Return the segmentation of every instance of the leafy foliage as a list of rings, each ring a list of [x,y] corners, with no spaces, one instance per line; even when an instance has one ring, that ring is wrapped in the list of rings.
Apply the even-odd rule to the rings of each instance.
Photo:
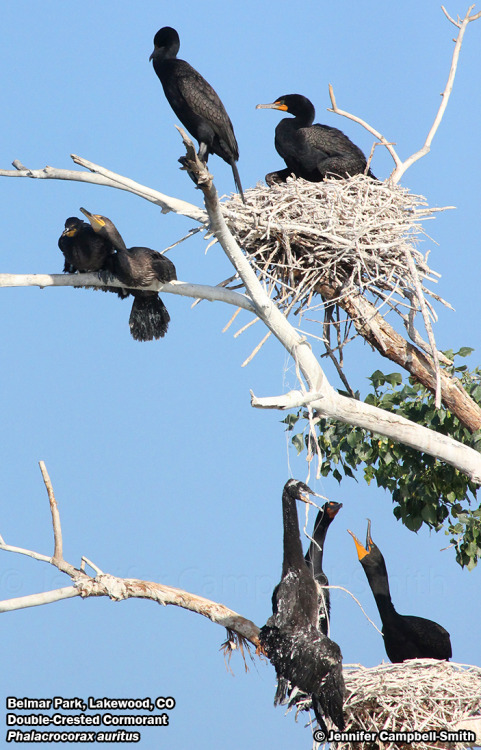
[[[472,570],[481,556],[481,506],[473,511],[468,507],[476,498],[477,486],[458,470],[427,454],[422,453],[374,433],[329,419],[321,419],[317,425],[319,432],[318,443],[323,456],[322,475],[331,475],[340,482],[344,476],[356,478],[354,471],[362,466],[365,481],[370,484],[374,479],[378,486],[390,491],[395,505],[393,513],[410,531],[416,531],[424,524],[438,531],[444,528],[456,550],[457,563]],[[453,438],[481,452],[481,429],[472,435],[451,412],[434,407],[434,394],[410,377],[406,384],[399,373],[384,374],[379,369],[369,377],[372,389],[365,399],[366,403],[379,407]],[[465,389],[474,401],[481,404],[481,368],[476,368],[470,372],[466,365],[457,366],[453,364],[448,370],[459,379]],[[291,439],[299,454],[311,437],[300,432]],[[474,350],[464,347],[457,352],[444,352],[449,359],[467,356]],[[301,417],[301,412],[287,416],[288,430],[292,430]]]

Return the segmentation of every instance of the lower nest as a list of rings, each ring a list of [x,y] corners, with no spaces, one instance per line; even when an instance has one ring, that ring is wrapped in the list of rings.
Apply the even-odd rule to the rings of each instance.
[[[393,732],[438,732],[445,730],[451,732],[460,727],[481,730],[481,668],[428,659],[416,659],[400,664],[384,664],[371,668],[356,666],[345,667],[344,673],[347,695],[344,706],[345,719],[349,732],[364,731],[377,733],[383,729]],[[381,747],[385,750],[404,748],[411,750],[424,750],[472,747],[481,741],[481,734],[477,743],[467,742],[454,743],[431,741],[415,741],[409,746],[401,742],[374,743],[370,742],[339,742],[332,745],[333,750],[369,750],[374,747]]]

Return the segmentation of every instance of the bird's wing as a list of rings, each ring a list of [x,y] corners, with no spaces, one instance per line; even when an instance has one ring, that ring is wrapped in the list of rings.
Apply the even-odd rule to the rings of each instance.
[[[191,66],[183,60],[184,64],[178,73],[177,84],[179,92],[189,107],[198,117],[209,121],[219,138],[226,142],[230,150],[234,155],[238,154],[238,147],[231,121],[219,96],[210,84]]]

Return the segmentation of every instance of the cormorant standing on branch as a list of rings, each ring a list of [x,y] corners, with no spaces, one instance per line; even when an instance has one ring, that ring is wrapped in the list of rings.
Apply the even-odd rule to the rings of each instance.
[[[328,635],[330,616],[330,595],[328,587],[329,583],[328,579],[322,568],[324,544],[328,528],[341,508],[343,503],[326,502],[321,510],[318,512],[312,537],[313,539],[305,556],[305,561],[315,580],[318,587],[319,609],[319,617],[318,624],[319,628],[324,635]]]
[[[365,172],[367,162],[364,154],[342,131],[326,125],[314,124],[315,110],[310,100],[299,94],[283,95],[270,104],[258,104],[256,108],[276,109],[294,115],[294,118],[283,118],[275,129],[275,148],[285,162],[288,168],[266,174],[266,182],[270,185],[285,181],[292,173],[296,176],[312,182],[322,181],[326,176],[335,176],[343,178]],[[376,179],[369,168],[367,175]]]
[[[154,69],[163,87],[166,98],[177,116],[184,126],[199,143],[198,157],[206,164],[210,153],[219,156],[231,166],[236,186],[244,202],[244,197],[236,162],[239,157],[238,146],[231,121],[218,95],[206,80],[187,62],[176,57],[180,47],[180,40],[177,31],[170,27],[163,27],[154,36],[154,50],[150,58],[153,62]]]
[[[314,578],[307,566],[302,552],[296,503],[296,499],[309,503],[308,494],[315,494],[303,483],[290,478],[284,487],[282,497],[284,536],[282,579],[274,590],[272,598],[273,614],[260,632],[260,643],[277,671],[278,687],[275,698],[276,705],[283,699],[288,682],[312,697],[312,704],[318,723],[323,730],[327,731],[323,717],[329,717],[339,729],[344,729],[343,706],[344,684],[342,674],[342,656],[338,645],[325,636],[318,628],[318,593]]]
[[[163,337],[167,331],[170,315],[156,291],[139,291],[128,287],[135,286],[147,286],[157,281],[163,283],[177,279],[175,265],[163,255],[149,248],[137,247],[127,248],[119,232],[111,220],[104,216],[92,214],[82,207],[81,209],[91,224],[95,234],[110,241],[116,250],[115,254],[109,257],[106,269],[115,275],[127,288],[127,292],[134,297],[129,323],[133,338],[140,341],[147,341]]]
[[[441,660],[449,660],[453,654],[449,634],[442,626],[435,622],[421,617],[399,614],[395,609],[391,600],[387,570],[384,559],[379,549],[371,539],[371,522],[368,521],[366,540],[366,547],[362,545],[353,533],[349,531],[355,543],[359,559],[363,567],[376,602],[383,625],[382,629],[386,653],[391,662],[397,663],[416,658],[429,658]]]

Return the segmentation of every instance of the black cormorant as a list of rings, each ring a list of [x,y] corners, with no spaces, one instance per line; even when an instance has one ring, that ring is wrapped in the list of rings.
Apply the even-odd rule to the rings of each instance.
[[[65,223],[65,228],[58,241],[58,245],[65,257],[63,273],[90,272],[99,272],[99,277],[110,266],[111,260],[115,252],[115,248],[109,239],[96,234],[90,225],[77,217],[69,217]],[[106,287],[100,287],[101,291],[117,294],[122,300],[129,294],[123,290]]]
[[[367,162],[364,154],[342,131],[326,125],[314,124],[315,110],[310,100],[299,94],[283,95],[270,104],[258,104],[256,108],[275,109],[292,114],[295,118],[283,118],[275,129],[275,148],[285,162],[288,168],[267,174],[265,179],[268,184],[283,182],[292,174],[312,182],[322,181],[326,176],[336,176],[342,178],[365,172]],[[370,169],[367,174],[375,179]]]
[[[323,634],[318,627],[318,593],[314,578],[307,566],[302,552],[296,503],[297,499],[309,502],[308,493],[315,494],[303,483],[290,478],[284,487],[282,497],[284,533],[282,579],[274,590],[272,597],[273,614],[260,632],[260,643],[275,669],[278,679],[278,688],[275,698],[275,705],[283,700],[288,683],[293,687],[297,687],[312,697],[312,705],[319,725],[326,732],[324,717],[329,717],[339,729],[344,729],[343,707],[344,684],[342,674],[342,656],[339,646]]]
[[[210,153],[219,156],[231,166],[236,186],[244,202],[244,197],[236,162],[239,157],[238,146],[231,121],[218,95],[206,80],[187,62],[176,57],[180,46],[180,40],[177,31],[170,27],[164,27],[157,32],[154,38],[154,50],[150,58],[153,62],[153,67],[163,87],[166,98],[179,119],[199,144],[198,156],[206,164]]]
[[[105,269],[107,260],[116,251],[109,239],[95,234],[91,225],[76,217],[69,217],[65,222],[65,228],[58,241],[58,245],[65,258],[64,273],[87,272],[95,272]]]
[[[133,286],[147,286],[157,281],[163,283],[177,279],[175,266],[168,258],[154,250],[144,247],[137,247],[127,248],[119,232],[111,220],[104,216],[92,214],[82,207],[81,210],[89,220],[95,234],[110,241],[116,250],[115,254],[109,257],[107,270],[112,273],[127,287],[126,291],[134,297],[129,323],[133,338],[140,341],[146,341],[163,337],[167,331],[170,318],[168,311],[156,291],[141,291],[129,288]]]
[[[319,609],[319,617],[318,624],[319,628],[324,635],[328,635],[330,616],[330,595],[328,587],[329,583],[328,579],[322,567],[325,537],[328,529],[337,514],[342,507],[342,503],[330,502],[326,502],[321,510],[318,512],[315,524],[311,543],[305,556],[305,561],[315,580],[318,587]]]
[[[349,532],[355,543],[359,559],[363,567],[376,602],[383,625],[382,629],[386,653],[391,662],[397,663],[416,658],[429,658],[441,660],[449,660],[452,655],[452,651],[449,633],[437,623],[421,617],[400,614],[396,612],[391,600],[387,570],[384,559],[379,549],[371,539],[371,521],[368,522],[365,548],[350,530]]]

